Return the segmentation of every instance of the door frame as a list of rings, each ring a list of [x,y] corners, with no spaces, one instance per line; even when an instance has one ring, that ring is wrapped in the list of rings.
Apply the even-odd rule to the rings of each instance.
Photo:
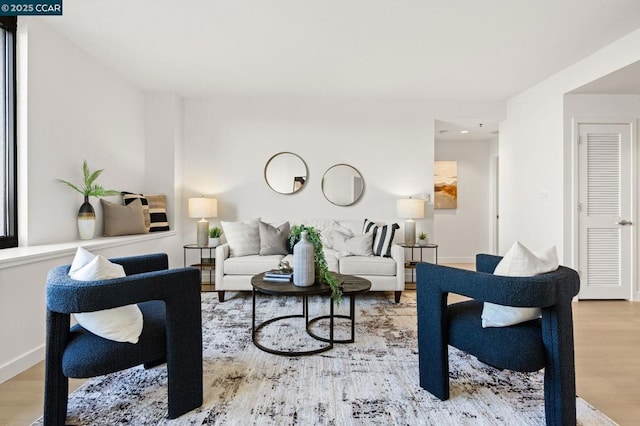
[[[637,280],[638,262],[638,236],[640,228],[637,205],[639,201],[638,191],[638,166],[640,162],[638,156],[639,152],[637,134],[637,119],[629,117],[625,118],[582,118],[572,117],[571,133],[571,162],[572,174],[571,215],[571,261],[577,270],[579,266],[579,216],[578,212],[579,192],[579,155],[578,150],[579,125],[584,124],[616,124],[629,125],[630,130],[632,163],[631,178],[631,195],[636,198],[632,201],[632,215],[635,227],[631,237],[632,262],[630,275],[631,281],[629,301],[640,301],[640,289]]]

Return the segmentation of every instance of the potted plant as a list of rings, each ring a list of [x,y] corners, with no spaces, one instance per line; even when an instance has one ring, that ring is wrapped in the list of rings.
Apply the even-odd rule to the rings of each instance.
[[[212,247],[217,247],[220,243],[220,238],[222,234],[222,230],[221,228],[216,226],[216,227],[211,228],[209,231],[209,246]]]
[[[312,243],[314,250],[314,256],[315,274],[317,282],[326,283],[331,287],[333,299],[338,305],[342,299],[342,293],[341,284],[329,270],[324,256],[323,247],[320,234],[314,227],[302,225],[293,225],[291,229],[289,240],[290,247],[293,248],[296,243],[300,240],[301,232],[307,231],[307,239]]]
[[[104,169],[101,169],[91,172],[85,159],[82,166],[83,178],[83,182],[82,186],[78,186],[68,181],[61,179],[57,179],[57,181],[66,185],[80,193],[84,196],[84,201],[79,210],[77,219],[79,232],[81,239],[90,239],[94,237],[95,223],[95,211],[89,201],[89,196],[99,197],[106,196],[119,195],[121,192],[114,190],[106,190],[95,182]]]
[[[424,232],[420,232],[418,236],[418,245],[421,246],[426,246],[428,243],[427,234]]]

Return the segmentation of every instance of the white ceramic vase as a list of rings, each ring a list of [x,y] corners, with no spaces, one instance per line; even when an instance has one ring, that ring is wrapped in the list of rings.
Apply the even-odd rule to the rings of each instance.
[[[314,248],[312,243],[308,239],[306,231],[302,231],[299,242],[294,245],[293,262],[293,282],[295,286],[306,287],[313,285],[315,281]]]
[[[219,244],[220,246],[220,239],[219,237],[213,238],[209,237],[209,247],[217,247]]]

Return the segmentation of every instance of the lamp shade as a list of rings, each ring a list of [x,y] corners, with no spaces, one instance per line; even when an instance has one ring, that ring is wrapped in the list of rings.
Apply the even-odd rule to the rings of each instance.
[[[188,214],[190,218],[198,218],[217,217],[217,199],[213,198],[200,197],[196,198],[188,198]]]
[[[397,200],[397,213],[398,217],[402,218],[411,219],[420,219],[424,218],[424,201],[420,199],[414,199],[411,198],[407,199],[401,199]]]

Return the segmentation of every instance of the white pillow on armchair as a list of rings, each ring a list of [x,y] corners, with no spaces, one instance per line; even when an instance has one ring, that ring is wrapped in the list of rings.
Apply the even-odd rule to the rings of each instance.
[[[143,316],[138,306],[134,304],[120,307],[92,312],[74,313],[74,317],[81,326],[94,334],[107,339],[119,342],[137,343],[143,328]],[[92,281],[119,278],[126,276],[124,269],[121,265],[113,263],[102,256],[93,254],[79,246],[68,275],[73,279],[79,281]]]
[[[534,254],[520,243],[516,241],[496,267],[494,271],[494,275],[519,277],[527,277],[554,271],[559,267],[557,252],[555,246],[549,248]],[[535,319],[541,316],[541,308],[527,308],[506,306],[485,302],[483,307],[482,318],[482,327],[502,327],[517,324]]]

